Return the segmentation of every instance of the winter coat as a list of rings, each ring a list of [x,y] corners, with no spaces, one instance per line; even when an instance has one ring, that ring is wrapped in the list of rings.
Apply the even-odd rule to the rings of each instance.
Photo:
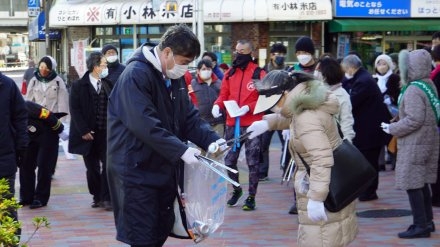
[[[212,125],[220,124],[224,124],[225,118],[223,114],[218,118],[213,118],[211,111],[214,103],[218,97],[220,91],[221,85],[221,80],[219,80],[215,74],[212,74],[212,81],[210,85],[200,79],[199,75],[191,81],[191,89],[192,87],[194,97],[192,99],[193,103],[198,106],[197,107],[200,113],[200,117]]]
[[[414,85],[409,85],[404,92],[399,105],[399,121],[394,123],[390,124],[389,129],[391,134],[397,137],[397,157],[395,173],[397,188],[405,190],[422,188],[427,183],[435,183],[437,178],[438,161],[439,153],[439,138],[435,114],[427,96],[421,89]],[[435,89],[433,82],[429,79],[430,71],[430,57],[428,52],[421,50],[416,50],[409,53],[408,66],[408,82],[422,80]]]
[[[72,84],[70,96],[70,107],[71,117],[69,139],[69,152],[75,154],[87,155],[90,152],[93,142],[91,141],[82,140],[82,136],[92,131],[96,131],[96,118],[97,112],[95,98],[97,95],[96,91],[90,80],[90,72],[86,72],[82,78]],[[105,78],[101,79],[103,92],[108,97],[109,92],[106,91],[113,89],[113,82]]]
[[[380,90],[375,81],[369,72],[363,68],[359,68],[352,79],[353,84],[350,93],[350,98],[352,106],[352,111],[354,119],[354,125],[353,127],[356,134],[353,143],[358,149],[363,150],[378,148],[382,147],[384,145],[389,143],[391,136],[382,131],[380,126],[382,122],[387,122],[388,124],[392,117],[386,106],[383,102],[383,97]]]
[[[106,79],[111,81],[113,85],[116,83],[119,77],[124,70],[125,69],[125,65],[122,64],[118,61],[114,63],[109,63],[108,66],[109,73]]]
[[[56,113],[63,112],[69,114],[69,97],[67,89],[65,83],[60,76],[56,76],[54,79],[46,83],[48,88],[44,89],[43,85],[44,82],[39,81],[36,77],[33,77],[28,84],[27,92],[26,96],[26,100],[32,101],[48,109],[52,112]],[[64,117],[60,120],[66,121],[68,117]]]
[[[355,210],[355,201],[339,212],[333,213],[326,211],[328,221],[315,223],[308,218],[307,209],[308,200],[324,201],[328,195],[331,171],[333,164],[333,150],[342,143],[334,117],[339,112],[339,104],[337,98],[319,81],[303,82],[289,92],[280,113],[267,115],[263,118],[269,121],[269,129],[276,130],[290,128],[291,138],[289,144],[290,151],[293,155],[297,169],[294,174],[295,180],[295,188],[297,200],[299,226],[298,231],[298,246],[328,247],[347,246],[355,237],[358,231]],[[306,194],[300,191],[300,183],[305,177],[309,177],[310,185]],[[299,157],[298,152],[311,168],[310,177],[308,176],[304,165]]]
[[[234,75],[230,75],[231,69],[226,72],[222,82],[222,85],[219,96],[214,103],[215,104],[219,105],[220,109],[226,110],[224,105],[222,101],[235,100],[240,108],[246,105],[249,106],[249,111],[244,115],[240,117],[240,126],[245,127],[250,126],[254,122],[262,119],[264,113],[256,114],[254,116],[253,112],[259,95],[255,88],[254,83],[256,79],[252,79],[254,71],[258,66],[250,61],[244,71],[240,68],[235,69]],[[227,114],[226,123],[227,126],[235,126],[235,118],[231,118],[229,114]],[[264,77],[266,74],[264,70],[261,70],[260,75],[260,79]]]
[[[17,150],[24,150],[28,147],[29,139],[27,134],[28,114],[24,100],[19,89],[13,80],[5,76],[0,71],[0,115],[2,119],[0,123],[0,177],[8,177],[13,175],[17,172],[16,153]]]
[[[342,86],[341,84],[337,84],[330,87],[330,89],[335,96],[337,97],[340,107],[339,113],[335,115],[338,125],[339,123],[340,130],[344,139],[346,139],[351,142],[355,136],[356,133],[353,131],[354,119],[352,113],[352,108],[349,94],[347,92]]]
[[[148,50],[145,44],[136,50],[116,84],[110,96],[108,106],[107,167],[109,183],[114,210],[118,240],[133,244],[142,244],[133,240],[145,239],[145,234],[152,231],[141,222],[154,220],[147,212],[142,202],[143,198],[151,196],[157,196],[159,190],[163,191],[162,197],[170,197],[171,205],[164,205],[154,211],[158,212],[172,208],[172,202],[177,194],[176,181],[177,168],[184,164],[181,157],[188,148],[187,140],[206,150],[210,143],[214,142],[220,138],[201,117],[189,98],[184,78],[171,79],[171,88],[167,89],[160,64],[155,57],[153,50]],[[159,222],[168,230],[168,222]],[[160,231],[154,228],[153,232]],[[152,192],[145,193],[147,189]]]

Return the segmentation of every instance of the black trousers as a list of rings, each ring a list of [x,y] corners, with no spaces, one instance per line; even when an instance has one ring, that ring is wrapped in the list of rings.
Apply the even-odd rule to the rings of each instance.
[[[406,190],[408,195],[411,208],[413,217],[413,224],[423,228],[427,227],[428,223],[430,223],[433,219],[433,212],[431,202],[431,197],[430,190],[428,184],[425,184],[424,188]]]
[[[376,147],[378,148],[368,149],[360,149],[360,151],[369,162],[375,170],[377,175],[370,185],[360,196],[361,197],[367,197],[376,193],[378,187],[379,179],[378,174],[379,176],[379,166],[378,162],[380,153],[382,147]]]
[[[31,138],[28,148],[26,158],[21,165],[19,178],[20,182],[20,200],[26,203],[32,203],[33,200],[39,200],[44,205],[48,204],[51,188],[52,174],[57,162],[59,145],[59,138],[58,134],[52,131],[45,131],[35,138]],[[37,177],[35,171],[38,166]]]
[[[88,155],[83,155],[84,162],[86,167],[86,175],[89,192],[93,197],[94,202],[106,201],[110,201],[109,187],[108,184],[106,166],[106,152],[107,148],[106,131],[102,130],[103,131],[96,131],[93,136],[94,138],[92,146],[90,151]]]

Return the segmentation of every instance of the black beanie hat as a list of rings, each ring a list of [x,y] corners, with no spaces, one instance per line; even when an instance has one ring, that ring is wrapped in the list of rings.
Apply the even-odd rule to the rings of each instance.
[[[309,53],[313,55],[315,54],[315,50],[313,42],[309,37],[305,36],[303,36],[298,39],[295,45],[295,52],[302,51],[308,52]]]
[[[107,51],[112,49],[116,51],[117,55],[118,54],[118,50],[117,49],[114,45],[108,44],[106,45],[104,45],[101,51],[101,52],[104,56]]]

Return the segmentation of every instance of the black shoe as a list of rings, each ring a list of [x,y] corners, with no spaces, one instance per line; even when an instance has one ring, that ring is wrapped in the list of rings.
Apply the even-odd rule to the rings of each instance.
[[[94,201],[93,201],[91,205],[92,208],[99,208],[100,206],[100,202]]]
[[[290,209],[288,213],[293,215],[297,215],[298,213],[296,203],[290,208]]]
[[[431,232],[435,232],[436,228],[435,230],[435,225],[433,221],[432,220],[429,224],[428,222],[428,228],[430,231]]]
[[[368,195],[362,195],[359,197],[359,201],[368,201],[377,200],[378,198],[377,194],[375,193]]]
[[[263,182],[268,181],[268,176],[261,176],[263,177],[259,177],[259,182]]]
[[[45,206],[47,205],[38,200],[34,200],[30,205],[29,208],[31,209],[35,209],[40,208],[44,206]]]
[[[21,200],[17,203],[22,206],[24,206],[29,205],[33,202],[29,201]]]
[[[401,238],[407,239],[418,238],[426,238],[430,237],[430,231],[429,227],[422,228],[422,227],[415,225],[411,225],[408,229],[408,230],[404,232],[398,233],[398,237]]]
[[[255,200],[255,196],[248,196],[248,197],[245,201],[244,205],[242,207],[243,210],[246,211],[250,211],[255,210],[256,205]]]
[[[107,211],[111,211],[113,210],[112,205],[110,201],[103,201],[101,206]]]
[[[231,207],[232,207],[237,205],[239,200],[243,194],[242,189],[235,189],[232,194],[232,197],[227,201],[227,205]]]

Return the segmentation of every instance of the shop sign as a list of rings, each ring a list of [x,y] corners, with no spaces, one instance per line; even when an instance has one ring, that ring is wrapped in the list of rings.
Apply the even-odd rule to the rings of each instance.
[[[412,0],[411,3],[411,17],[434,18],[440,18],[440,0]]]
[[[45,40],[46,31],[45,30],[45,15],[44,11],[39,14],[37,18],[36,18],[30,22],[28,27],[29,31],[29,40],[34,41],[41,41]],[[57,40],[61,39],[61,34],[60,30],[53,30],[53,29],[49,31],[49,39],[53,40]]]
[[[173,23],[186,22],[184,23],[192,22],[194,15],[194,6],[193,1],[185,0],[186,1],[169,0],[167,1],[162,1],[161,4],[156,6],[153,1],[129,2],[123,5],[120,12],[121,18],[121,24],[146,23]]]
[[[40,12],[40,0],[28,0],[28,16],[31,17],[37,17]]]
[[[369,0],[336,0],[333,1],[335,12],[335,17],[347,17],[370,18],[403,18],[410,17],[411,0]],[[420,1],[418,0],[412,0],[415,1]]]
[[[328,20],[332,19],[331,3],[327,0],[268,0],[268,16],[271,21],[278,20]]]

